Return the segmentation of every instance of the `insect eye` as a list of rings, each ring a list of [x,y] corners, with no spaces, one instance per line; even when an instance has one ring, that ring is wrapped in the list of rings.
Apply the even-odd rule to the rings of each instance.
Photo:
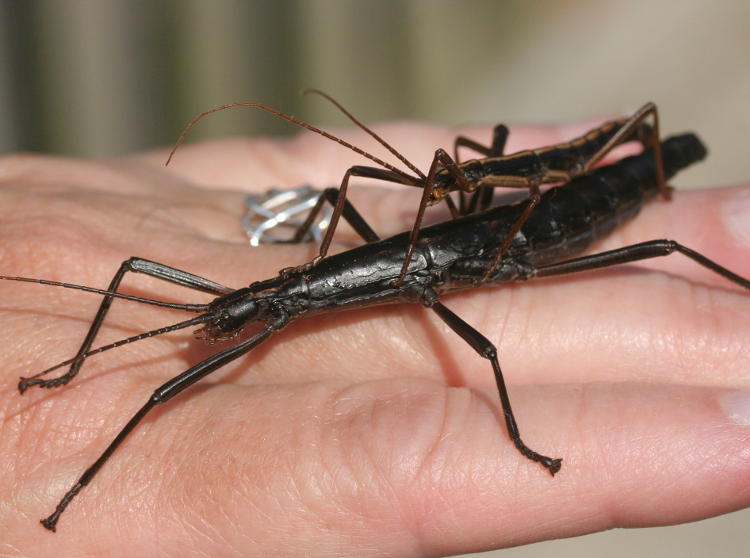
[[[429,199],[428,200],[428,205],[433,205],[438,203],[443,199],[444,195],[442,192],[437,191],[433,191],[430,195]]]

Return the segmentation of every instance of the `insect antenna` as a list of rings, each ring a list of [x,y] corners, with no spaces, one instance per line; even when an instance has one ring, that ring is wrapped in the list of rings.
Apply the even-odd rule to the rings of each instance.
[[[71,289],[80,290],[113,297],[142,303],[156,306],[183,310],[193,312],[203,312],[207,310],[210,305],[204,304],[188,304],[172,303],[125,294],[117,292],[80,285],[49,280],[23,277],[0,275],[0,280],[36,283],[44,285],[61,287]]]
[[[137,341],[195,325],[205,323],[210,321],[216,317],[214,313],[209,313],[167,326],[146,332],[141,333],[134,336],[122,339],[109,344],[88,351],[71,359],[68,359],[29,377],[21,377],[18,386],[19,391],[22,393],[32,385],[41,384],[43,385],[43,381],[34,381],[42,376],[46,375],[55,370],[75,363],[83,361],[90,356],[127,344]]]
[[[303,95],[311,94],[316,94],[323,97],[335,106],[356,125],[372,137],[422,179],[426,181],[426,176],[414,165],[387,142],[381,137],[351,114],[351,113],[332,97],[323,91],[313,88],[309,88],[302,91]]]
[[[417,180],[405,172],[344,140],[334,135],[268,106],[258,103],[235,102],[225,105],[219,106],[199,114],[187,125],[170,152],[166,162],[165,166],[169,165],[176,151],[186,138],[196,123],[206,116],[217,112],[236,107],[255,107],[275,115],[288,121],[298,126],[323,136],[371,160],[381,166],[416,184]],[[409,164],[410,168],[414,169],[413,165]],[[422,172],[418,174],[422,177]]]

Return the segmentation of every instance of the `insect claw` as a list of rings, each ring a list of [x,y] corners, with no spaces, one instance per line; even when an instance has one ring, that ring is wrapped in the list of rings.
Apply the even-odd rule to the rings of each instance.
[[[47,380],[21,377],[18,386],[18,390],[22,395],[29,387],[37,385],[42,388],[50,388],[65,385],[69,382],[72,376],[60,376],[60,377]]]
[[[29,387],[36,385],[40,385],[42,387],[52,387],[47,385],[45,381],[32,378],[27,378],[21,377],[18,386],[19,391],[22,395]]]
[[[547,459],[543,464],[549,471],[552,477],[561,469],[562,459],[558,458],[559,459]]]
[[[44,527],[52,532],[56,532],[56,524],[59,516],[55,516],[58,514],[54,514],[46,518],[39,521]]]
[[[287,279],[293,275],[300,273],[305,273],[309,271],[319,263],[323,259],[321,256],[317,256],[308,263],[293,267],[287,267],[280,270],[279,273],[282,279]]]
[[[21,377],[18,383],[18,389],[20,393],[21,394],[22,394],[31,386],[29,378]]]
[[[292,267],[285,267],[287,268],[282,268],[279,272],[280,277],[283,279],[288,279],[294,272],[296,268]]]
[[[553,459],[537,453],[525,446],[526,445],[516,443],[516,446],[522,454],[533,461],[537,462],[548,470],[551,475],[553,476],[560,471],[562,463],[562,459],[560,458]]]

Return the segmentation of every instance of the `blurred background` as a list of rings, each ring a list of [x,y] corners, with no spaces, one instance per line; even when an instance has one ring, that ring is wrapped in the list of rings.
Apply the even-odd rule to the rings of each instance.
[[[0,0],[0,152],[28,150],[83,156],[110,156],[172,144],[186,123],[200,111],[233,101],[263,102],[318,125],[349,125],[334,108],[319,98],[299,96],[304,87],[318,87],[332,94],[366,123],[400,119],[421,119],[447,124],[556,122],[631,112],[650,99],[660,108],[663,134],[696,129],[711,149],[708,161],[680,177],[679,184],[691,186],[735,183],[750,180],[747,156],[750,133],[750,2],[739,0],[518,1],[514,0],[307,0],[26,0]],[[750,555],[747,533],[750,512],[745,511],[686,526],[616,531],[486,554],[503,558],[527,556],[689,557]],[[192,139],[238,134],[294,134],[298,129],[265,113],[246,109],[217,114],[201,123]]]
[[[658,103],[665,133],[690,129],[699,131],[711,150],[711,158],[680,182],[694,185],[742,181],[750,178],[743,153],[750,137],[750,3],[744,0],[640,0],[618,1],[566,0],[532,2],[520,0],[388,0],[366,1],[326,0],[70,0],[0,1],[0,151],[31,150],[90,156],[115,155],[173,143],[184,125],[200,111],[233,101],[263,102],[319,125],[348,124],[334,109],[320,98],[300,96],[303,87],[317,87],[329,92],[367,123],[406,118],[448,123],[521,123],[562,121],[632,112],[649,99]],[[192,139],[227,134],[297,134],[296,127],[261,112],[244,108],[203,120]]]

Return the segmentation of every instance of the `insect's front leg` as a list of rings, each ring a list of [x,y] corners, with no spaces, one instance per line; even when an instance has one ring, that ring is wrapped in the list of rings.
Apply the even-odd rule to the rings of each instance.
[[[463,171],[444,149],[436,149],[428,174],[422,184],[423,192],[417,214],[410,235],[406,253],[399,276],[393,283],[396,287],[401,284],[405,277],[417,243],[425,211],[434,193],[436,175],[441,169],[447,171],[453,179],[456,189],[462,192],[475,192],[477,184],[468,180]],[[499,260],[515,234],[526,219],[531,209],[538,203],[540,194],[539,189],[540,181],[538,177],[518,176],[492,176],[482,179],[480,186],[486,185],[492,187],[499,186],[528,188],[531,195],[530,206],[515,226],[504,244],[505,248],[499,253],[498,261],[493,264],[493,268],[499,264]],[[446,195],[443,199],[450,207],[454,217],[457,217],[455,207],[452,203],[450,197]],[[487,272],[488,277],[492,269]]]
[[[399,276],[393,283],[394,287],[400,285],[405,277],[417,243],[425,211],[433,196],[436,175],[441,168],[447,170],[453,178],[459,190],[469,192],[474,189],[456,163],[445,150],[438,148],[435,153],[426,177],[420,184],[423,190],[417,213],[410,235],[406,253]],[[441,199],[446,201],[454,218],[458,216],[458,211],[450,197],[447,195]]]
[[[499,157],[504,155],[505,148],[509,132],[508,127],[503,124],[498,124],[493,131],[493,138],[491,146],[485,146],[471,139],[464,136],[457,136],[454,141],[454,160],[459,164],[461,160],[458,151],[460,147],[471,149],[480,154],[486,157]],[[467,201],[467,194],[461,190],[459,197],[459,211],[461,215],[467,215],[475,212],[478,206],[480,211],[487,209],[491,202],[493,194],[492,188],[479,187],[472,195],[469,201]]]
[[[480,154],[486,157],[497,157],[503,155],[508,136],[509,136],[509,130],[507,126],[503,124],[498,124],[493,130],[493,138],[491,146],[485,146],[474,140],[465,136],[457,136],[454,141],[454,160],[460,163],[460,158],[458,152],[459,147],[471,149]]]
[[[133,257],[123,262],[111,281],[107,290],[116,293],[126,273],[130,272],[141,273],[196,290],[216,295],[220,295],[232,292],[230,288],[193,274],[162,264],[141,258]],[[59,377],[44,379],[38,375],[20,379],[18,389],[22,393],[31,386],[36,386],[48,388],[62,386],[71,381],[78,373],[85,359],[85,355],[90,349],[101,327],[113,300],[112,296],[105,295],[85,338],[77,353],[68,371]]]
[[[128,422],[95,462],[88,468],[84,472],[62,498],[51,515],[40,521],[44,527],[54,532],[60,516],[84,486],[90,483],[100,469],[128,435],[155,406],[165,402],[209,374],[247,353],[264,341],[275,331],[282,328],[285,322],[280,318],[279,323],[271,324],[252,337],[235,346],[222,351],[183,372],[156,389],[145,404]]]
[[[327,201],[333,204],[334,208],[330,221],[320,247],[319,254],[310,261],[299,266],[282,269],[280,273],[284,276],[297,272],[303,272],[308,271],[322,260],[327,254],[337,226],[342,215],[366,241],[370,242],[378,236],[365,224],[369,231],[360,228],[352,212],[353,208],[347,199],[349,180],[351,176],[356,176],[377,179],[405,185],[414,186],[419,184],[419,179],[401,175],[389,170],[365,166],[353,166],[346,171],[341,184],[335,195],[330,193],[322,195],[307,217],[305,221],[296,232],[292,242],[300,242],[307,233],[322,209],[322,204]],[[360,216],[360,221],[364,223]]]

